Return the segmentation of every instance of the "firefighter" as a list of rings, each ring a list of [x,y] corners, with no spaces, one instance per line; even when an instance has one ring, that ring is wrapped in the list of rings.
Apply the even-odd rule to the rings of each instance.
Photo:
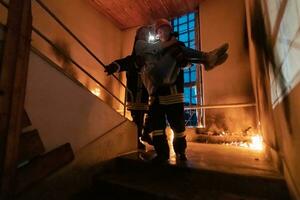
[[[116,60],[110,64],[105,67],[105,72],[109,75],[114,74],[112,73],[126,71],[127,86],[130,92],[127,91],[127,109],[130,110],[132,118],[134,122],[137,126],[138,132],[138,149],[145,149],[145,146],[140,142],[139,138],[148,143],[151,144],[153,143],[149,134],[151,130],[149,126],[150,125],[147,116],[144,124],[145,113],[146,114],[149,108],[148,105],[148,95],[147,91],[142,82],[139,73],[140,73],[140,69],[144,64],[142,57],[137,57],[133,48],[132,54],[124,58]],[[134,44],[138,39],[143,40],[147,38],[142,38],[147,35],[148,31],[148,27],[142,27],[137,30],[135,39]]]
[[[143,56],[145,60],[145,67],[141,71],[145,74],[141,76],[150,96],[150,105],[149,112],[152,131],[152,139],[155,150],[157,154],[153,161],[155,162],[162,163],[167,162],[169,158],[169,148],[165,132],[167,119],[174,134],[173,146],[176,154],[176,158],[181,161],[186,161],[187,159],[185,151],[187,146],[186,141],[184,111],[184,86],[183,71],[182,69],[186,64],[194,59],[198,62],[203,63],[207,70],[211,69],[215,66],[221,64],[226,60],[228,56],[226,52],[228,48],[228,44],[223,45],[219,48],[209,53],[200,52],[183,47],[185,46],[176,40],[172,33],[172,27],[168,20],[160,19],[155,23],[155,32],[159,35],[160,43],[148,44],[143,41],[137,41],[135,47],[137,55]],[[167,77],[167,81],[160,79],[164,79]],[[177,66],[174,69],[174,64]],[[163,75],[162,73],[167,73]]]

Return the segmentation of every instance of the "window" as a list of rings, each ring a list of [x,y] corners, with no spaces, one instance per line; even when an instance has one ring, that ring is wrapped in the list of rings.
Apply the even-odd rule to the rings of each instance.
[[[194,49],[196,48],[195,44],[196,36],[195,38],[196,33],[195,26],[196,13],[192,12],[194,13],[189,13],[180,17],[176,18],[175,18],[171,21],[172,23],[173,28],[174,32],[178,32],[179,34],[178,40],[185,43],[186,46]],[[196,105],[197,105],[197,71],[196,69],[197,67],[194,63],[190,68],[184,69],[184,85],[185,83],[184,92],[184,100],[185,106]],[[198,122],[197,117],[197,111],[195,110],[186,110],[185,113],[186,125],[189,126],[197,126]]]
[[[300,64],[299,59],[300,47],[299,43],[300,39],[300,5],[299,1],[295,0],[286,1],[278,0],[266,0],[266,4],[263,4],[267,13],[264,17],[271,31],[272,41],[274,41],[274,46],[275,66],[271,65],[269,70],[271,82],[271,96],[274,109],[300,82]]]

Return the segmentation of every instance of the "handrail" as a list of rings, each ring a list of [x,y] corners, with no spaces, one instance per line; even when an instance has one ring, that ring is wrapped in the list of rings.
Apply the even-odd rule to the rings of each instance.
[[[42,38],[54,48],[61,54],[68,59],[81,70],[90,78],[98,84],[103,88],[104,88],[106,92],[107,92],[119,102],[123,105],[125,104],[117,97],[113,94],[102,84],[95,78],[82,67],[75,61],[61,50],[60,48],[56,47],[54,43],[51,41],[44,35],[38,30],[34,27],[32,27],[33,31],[37,34]]]
[[[256,103],[238,103],[234,104],[225,104],[209,105],[199,105],[185,106],[184,110],[191,110],[206,109],[223,108],[228,108],[245,107],[252,107],[256,106]]]
[[[39,36],[45,40],[52,46],[60,53],[66,57],[68,59],[82,71],[89,77],[93,80],[98,84],[107,92],[119,102],[124,106],[124,115],[125,117],[126,101],[126,97],[124,103],[117,97],[113,94],[102,84],[90,74],[75,61],[70,57],[63,52],[58,48],[44,35],[37,29],[34,27],[32,27],[34,32],[38,34]],[[105,68],[105,66],[103,62],[82,42],[80,40],[76,35],[71,32],[69,28],[64,25],[41,1],[37,0],[36,0],[39,5],[48,12],[49,15],[54,18],[54,20],[58,23],[76,40],[93,58]],[[132,99],[133,99],[133,94],[131,90],[125,85],[124,85],[122,81],[118,79],[114,74],[113,76],[124,88],[129,94]],[[8,8],[8,4],[1,0],[0,2],[4,7]],[[125,93],[125,97],[126,95],[128,93]]]
[[[102,84],[90,74],[82,67],[75,61],[62,51],[57,47],[56,47],[54,43],[52,42],[44,35],[38,30],[34,27],[32,27],[33,31],[37,34],[47,42],[61,54],[68,59],[81,70],[90,78],[93,80],[103,88],[107,91],[106,92],[116,99],[116,100],[124,106],[125,105],[122,101],[103,86],[103,84]],[[0,24],[1,25],[5,27],[7,26],[1,23]]]
[[[87,47],[70,29],[60,20],[58,18],[46,5],[39,0],[36,0],[37,3],[59,24],[77,41],[93,58],[105,68],[105,64]],[[128,91],[132,96],[132,92],[128,89],[126,85],[113,74],[111,75]]]

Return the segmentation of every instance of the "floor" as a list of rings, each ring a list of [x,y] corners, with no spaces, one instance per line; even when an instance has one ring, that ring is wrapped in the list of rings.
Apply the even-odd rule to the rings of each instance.
[[[207,144],[188,142],[187,153],[188,161],[184,163],[187,167],[212,170],[224,172],[255,176],[259,176],[277,178],[282,178],[280,171],[276,170],[270,159],[267,155],[265,151],[258,151],[243,147],[232,146],[228,145],[212,144]],[[176,161],[174,153],[171,148],[170,165],[176,165]],[[153,151],[153,147],[147,146],[147,150],[150,158]]]

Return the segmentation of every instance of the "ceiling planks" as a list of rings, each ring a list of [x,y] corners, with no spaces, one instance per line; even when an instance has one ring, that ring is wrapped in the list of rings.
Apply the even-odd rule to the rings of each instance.
[[[197,10],[199,5],[202,0],[88,0],[96,9],[111,20],[118,27],[122,30],[142,25],[152,24],[156,19],[163,18],[170,18],[177,17],[186,13]]]

